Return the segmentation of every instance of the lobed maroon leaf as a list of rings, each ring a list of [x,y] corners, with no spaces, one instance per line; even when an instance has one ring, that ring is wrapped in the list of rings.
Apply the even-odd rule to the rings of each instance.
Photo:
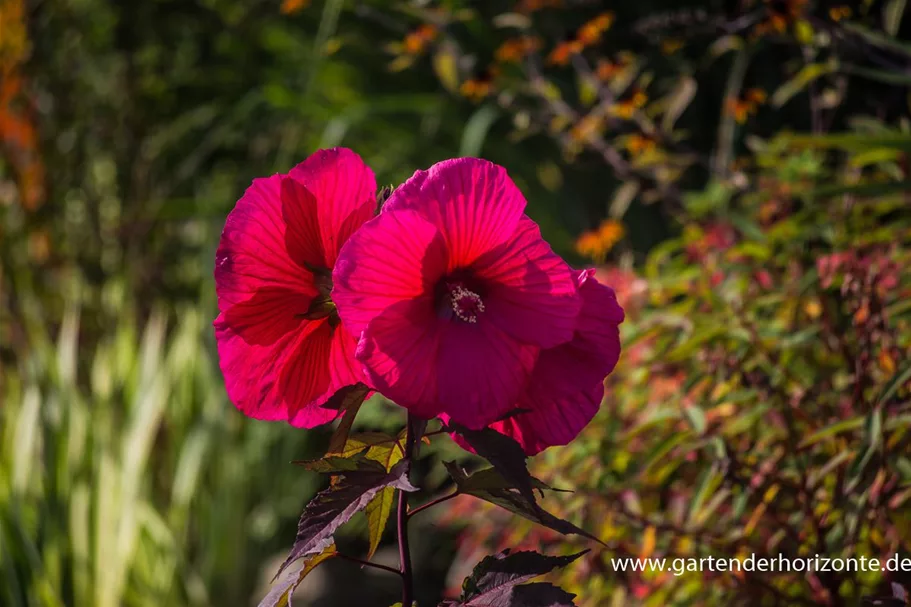
[[[566,556],[550,556],[531,551],[523,551],[512,553],[507,549],[497,554],[486,557],[475,567],[471,574],[465,581],[463,587],[463,594],[475,594],[482,591],[489,592],[501,587],[512,586],[526,582],[536,577],[566,566],[588,552],[588,550]]]
[[[451,421],[449,427],[463,438],[474,450],[477,454],[485,459],[530,502],[534,504],[536,500],[533,489],[534,483],[527,467],[526,455],[520,444],[510,437],[490,428],[486,428],[479,430],[473,430]]]
[[[384,470],[360,470],[346,473],[330,488],[318,494],[306,507],[300,520],[294,545],[286,560],[280,567],[276,577],[284,571],[290,563],[302,557],[321,552],[332,543],[334,532],[357,512],[363,509],[379,492],[388,487],[410,492],[418,490],[408,481],[409,460],[402,460],[391,469],[388,473]]]
[[[345,386],[340,389],[322,405],[322,408],[337,410],[345,410],[355,404],[360,405],[365,399],[370,390],[365,384],[361,383]]]
[[[323,552],[310,556],[299,571],[289,575],[284,579],[275,584],[267,595],[262,600],[257,607],[290,607],[294,592],[308,574],[323,562],[338,555],[333,544],[330,544]]]
[[[370,392],[369,388],[361,383],[343,387],[339,390],[324,404],[323,408],[340,410],[345,412],[330,440],[328,453],[337,453],[343,451],[347,442],[349,434],[354,422],[356,415]]]
[[[865,597],[862,601],[862,607],[903,607],[908,605],[908,594],[904,587],[899,584],[891,582],[892,597]]]
[[[440,607],[575,607],[573,600],[577,596],[549,583],[532,583],[513,587],[508,595],[495,597],[479,596],[467,602],[457,601],[446,601],[440,604]]]
[[[373,460],[366,457],[365,452],[361,452],[351,457],[343,457],[332,455],[328,455],[316,460],[296,460],[291,463],[298,465],[309,471],[321,473],[334,474],[342,474],[356,472],[387,472],[386,468],[379,462]]]
[[[414,457],[417,457],[420,450],[421,444],[428,425],[428,420],[417,418],[412,418],[410,422],[415,444],[414,447]]]
[[[506,602],[493,603],[473,601],[469,603],[467,607],[547,607],[575,607],[574,599],[575,595],[549,583],[533,583],[514,587],[511,595],[505,598]]]
[[[512,488],[511,484],[495,469],[491,467],[475,471],[471,476],[466,479],[466,488],[472,490],[505,489]],[[532,477],[533,487],[539,491],[542,495],[544,490],[567,493],[572,493],[571,490],[555,488],[548,485],[539,479]]]
[[[530,551],[511,553],[506,550],[498,554],[484,558],[475,568],[463,584],[463,593],[458,601],[447,603],[452,607],[562,607],[573,606],[574,595],[548,583],[524,584],[536,577],[566,566],[588,551],[561,557],[553,557]]]
[[[462,469],[452,462],[443,462],[455,482],[460,493],[474,496],[499,506],[531,521],[549,528],[565,535],[573,534],[583,536],[603,544],[598,538],[567,521],[554,516],[539,506],[536,502],[529,499],[515,489],[496,485],[485,480],[481,482],[473,482],[474,475],[470,476],[466,475]],[[481,472],[486,475],[486,471]]]

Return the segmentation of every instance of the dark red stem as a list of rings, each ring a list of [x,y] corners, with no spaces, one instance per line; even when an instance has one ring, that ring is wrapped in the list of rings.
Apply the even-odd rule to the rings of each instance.
[[[340,553],[338,553],[338,556],[343,559],[365,566],[374,568],[386,571],[398,575],[402,575],[399,570],[377,563],[354,557]]]
[[[456,497],[461,494],[457,489],[451,493],[435,499],[412,510],[408,514],[409,518],[424,510],[432,507]]]
[[[397,513],[397,528],[400,562],[400,571],[402,578],[402,607],[413,607],[413,575],[407,529],[408,515],[408,493],[400,490]],[[416,436],[414,434],[412,420],[409,414],[406,424],[406,436],[404,456],[409,462],[413,456]]]

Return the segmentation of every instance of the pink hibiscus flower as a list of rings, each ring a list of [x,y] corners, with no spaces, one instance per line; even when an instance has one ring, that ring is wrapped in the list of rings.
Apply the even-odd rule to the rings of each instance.
[[[363,363],[371,386],[420,417],[429,419],[444,413],[470,428],[481,428],[510,411],[526,388],[541,349],[554,347],[573,338],[581,301],[569,267],[542,238],[536,224],[523,213],[526,201],[503,168],[480,159],[464,158],[445,161],[417,173],[393,193],[380,215],[363,226],[342,249],[335,267],[333,297],[344,325],[359,338],[356,356]]]
[[[583,301],[574,337],[571,341],[542,352],[534,369],[531,380],[515,407],[522,411],[490,426],[520,442],[527,455],[533,455],[551,446],[569,444],[591,420],[599,409],[604,395],[604,380],[616,366],[620,353],[619,325],[624,319],[624,313],[613,290],[597,281],[594,268],[580,271],[576,278]]]
[[[331,272],[343,244],[357,228],[373,216],[376,208],[376,184],[374,174],[355,153],[346,149],[320,150],[286,174],[256,179],[228,216],[216,255],[215,279],[220,314],[214,322],[220,362],[231,401],[248,416],[268,420],[286,420],[296,426],[311,427],[334,420],[338,412],[320,407],[340,388],[363,380],[363,372],[354,357],[356,342],[340,322],[330,295]]]

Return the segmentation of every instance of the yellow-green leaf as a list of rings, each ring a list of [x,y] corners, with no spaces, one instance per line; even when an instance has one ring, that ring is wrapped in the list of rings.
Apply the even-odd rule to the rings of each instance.
[[[392,487],[387,487],[380,492],[367,506],[365,510],[368,524],[369,544],[367,559],[371,559],[379,545],[394,504],[396,491]]]
[[[380,492],[370,501],[365,510],[368,524],[369,544],[367,559],[369,560],[374,554],[379,545],[394,504],[396,491],[391,487],[387,487]],[[368,450],[366,457],[381,464],[388,470],[402,459],[403,454],[397,443],[393,441],[376,445]]]
[[[445,88],[451,92],[458,90],[459,86],[458,61],[454,49],[449,45],[444,44],[434,55],[432,61],[434,70],[440,82]]]
[[[668,105],[662,120],[662,129],[666,131],[671,131],[674,125],[690,104],[695,97],[698,87],[695,79],[691,77],[683,77],[669,96]]]
[[[801,92],[812,82],[828,74],[835,72],[839,66],[833,61],[826,63],[812,63],[805,66],[792,78],[779,87],[772,96],[771,101],[772,105],[776,107],[781,107],[793,97]]]
[[[350,435],[344,446],[340,451],[327,453],[329,455],[348,458],[371,448],[386,444],[394,446],[398,442],[396,438],[388,434],[380,432],[363,432]]]

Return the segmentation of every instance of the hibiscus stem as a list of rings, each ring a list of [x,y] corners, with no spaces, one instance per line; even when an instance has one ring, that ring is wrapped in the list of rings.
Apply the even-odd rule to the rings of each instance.
[[[398,575],[402,575],[399,570],[378,563],[339,553],[338,554],[339,557],[345,560],[365,566],[374,568],[392,573]]]
[[[413,577],[410,550],[407,531],[408,513],[408,492],[399,490],[399,497],[397,513],[397,527],[401,574],[403,586],[402,595],[402,607],[413,607]],[[413,455],[416,438],[414,433],[411,415],[409,414],[406,423],[406,435],[404,458],[410,461]]]
[[[454,492],[435,499],[412,510],[408,514],[409,518],[424,510],[432,507],[461,495],[459,490],[455,490]]]

